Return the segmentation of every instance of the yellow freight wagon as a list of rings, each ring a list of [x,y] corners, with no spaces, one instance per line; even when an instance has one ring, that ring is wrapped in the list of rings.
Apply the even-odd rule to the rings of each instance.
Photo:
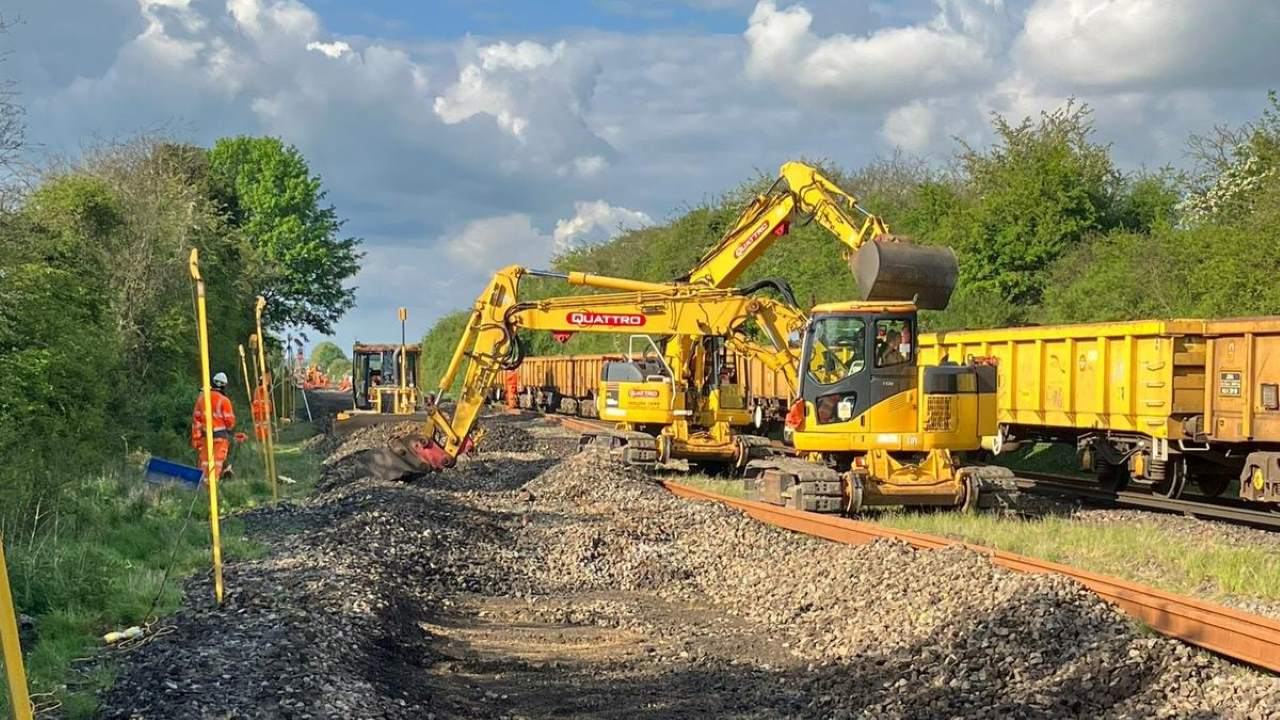
[[[920,363],[926,365],[975,359],[997,366],[997,433],[988,443],[999,453],[1025,440],[1075,441],[1084,467],[1095,470],[1104,481],[1127,481],[1176,498],[1191,479],[1205,495],[1220,495],[1236,477],[1242,477],[1241,496],[1253,500],[1280,502],[1280,352],[1280,318],[1245,318],[1225,320],[1160,320],[993,329],[925,334],[918,339]]]

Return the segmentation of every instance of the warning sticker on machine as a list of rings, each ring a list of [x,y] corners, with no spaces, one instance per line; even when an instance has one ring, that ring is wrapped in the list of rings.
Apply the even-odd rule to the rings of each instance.
[[[1219,375],[1219,395],[1226,396],[1237,397],[1241,395],[1241,391],[1242,385],[1240,372],[1221,372]]]

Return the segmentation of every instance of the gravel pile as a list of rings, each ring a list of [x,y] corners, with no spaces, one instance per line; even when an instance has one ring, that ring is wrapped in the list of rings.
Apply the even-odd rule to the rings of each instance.
[[[966,550],[919,551],[894,541],[858,547],[840,546],[772,529],[719,506],[680,501],[636,472],[584,455],[569,458],[526,486],[534,499],[533,508],[556,520],[534,524],[518,538],[524,554],[535,562],[542,586],[563,591],[582,588],[647,590],[667,599],[703,596],[720,608],[766,627],[783,629],[790,652],[810,663],[813,674],[796,681],[809,687],[816,716],[1081,715],[1182,716],[1202,712],[1244,717],[1268,707],[1280,714],[1280,682],[1256,676],[1228,680],[1234,673],[1224,664],[1173,641],[1154,638],[1134,627],[1121,613],[1065,577],[1017,574],[995,567],[985,557]]]
[[[491,442],[503,437],[528,450],[489,449],[423,482],[384,484],[356,476],[298,506],[259,510],[245,517],[247,527],[272,548],[265,558],[228,566],[226,604],[212,608],[208,577],[189,583],[187,608],[171,620],[173,632],[125,656],[118,683],[103,701],[106,718],[229,718],[711,717],[912,718],[935,717],[1277,717],[1280,680],[1240,669],[1137,629],[1112,608],[1063,577],[1014,575],[963,549],[923,552],[895,542],[840,546],[769,528],[721,506],[675,499],[648,476],[593,455],[547,454],[573,445],[572,433],[557,438],[537,427],[502,418],[485,420]],[[330,453],[335,465],[382,437],[366,431]]]
[[[304,505],[257,511],[245,517],[247,524],[272,540],[272,553],[264,559],[227,565],[225,605],[215,608],[208,577],[189,583],[187,607],[168,621],[174,631],[122,658],[128,667],[103,702],[105,718],[424,718],[435,706],[431,692],[420,684],[423,670],[438,658],[423,624],[445,597],[462,591],[499,595],[510,592],[510,580],[497,564],[476,562],[476,546],[498,548],[507,543],[501,530],[483,515],[401,485],[381,485],[358,482],[323,495]]]

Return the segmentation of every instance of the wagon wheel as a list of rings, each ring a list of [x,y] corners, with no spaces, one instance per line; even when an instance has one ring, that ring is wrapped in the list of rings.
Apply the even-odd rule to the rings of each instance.
[[[1187,462],[1185,458],[1179,457],[1169,459],[1167,466],[1165,479],[1155,484],[1152,489],[1154,493],[1170,499],[1176,499],[1180,497],[1185,487],[1187,480]]]
[[[1195,480],[1202,494],[1207,497],[1214,498],[1221,496],[1227,489],[1230,485],[1233,479],[1230,475],[1219,473],[1207,474],[1198,475]]]

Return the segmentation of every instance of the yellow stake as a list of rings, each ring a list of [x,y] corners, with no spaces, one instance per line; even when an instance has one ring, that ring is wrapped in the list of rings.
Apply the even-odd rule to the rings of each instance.
[[[260,377],[265,395],[269,402],[273,402],[269,382],[266,375],[265,340],[262,330],[261,320],[263,311],[267,305],[264,296],[258,296],[255,308],[255,319],[257,330],[257,343],[258,367],[264,371]],[[279,498],[274,453],[273,434],[270,409],[268,406],[268,421],[266,425],[266,437],[267,469],[271,486],[273,502],[277,502]]]
[[[11,595],[4,552],[4,538],[0,535],[0,642],[3,646],[3,654],[12,708],[16,720],[31,720],[33,716],[26,681],[16,619],[16,614]]]
[[[407,319],[407,308],[401,306],[397,312],[401,323],[402,337],[400,352],[399,385],[397,395],[397,406],[394,412],[412,412],[413,408],[407,407],[407,362],[405,328],[405,323]]]
[[[201,362],[205,427],[204,431],[207,481],[209,495],[215,594],[217,604],[221,604],[223,597],[223,585],[219,522],[218,479],[214,448],[212,399],[205,286],[200,274],[198,263],[198,249],[193,248],[190,255],[189,270],[197,291],[197,304],[199,347]]]
[[[238,350],[242,366],[242,374],[244,379],[248,401],[248,408],[251,420],[253,417],[253,392],[252,387],[256,384],[256,380],[250,376],[248,366],[246,362],[246,356],[245,349],[243,344],[238,344]],[[265,474],[267,465],[266,447],[263,441],[258,439],[255,426],[254,439],[259,448],[262,455],[264,475]],[[251,336],[251,347],[254,340],[257,336]],[[256,369],[256,356],[254,362]]]

